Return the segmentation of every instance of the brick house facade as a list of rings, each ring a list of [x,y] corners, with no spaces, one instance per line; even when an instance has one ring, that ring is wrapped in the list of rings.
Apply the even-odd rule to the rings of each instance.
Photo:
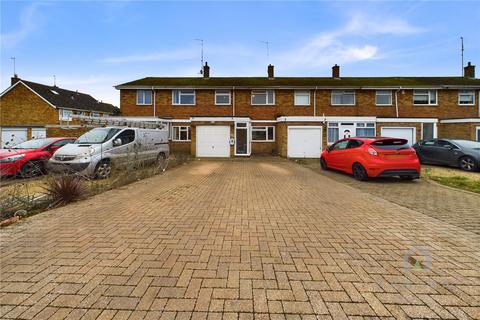
[[[14,76],[11,86],[0,95],[0,113],[1,147],[11,145],[33,138],[66,136],[76,137],[82,134],[88,129],[70,118],[71,114],[95,115],[102,116],[115,114],[117,108],[110,104],[99,102],[89,95],[53,86],[48,86],[24,80]]]
[[[154,118],[170,119],[172,124],[172,151],[189,151],[193,156],[247,156],[253,154],[279,154],[286,157],[318,157],[320,150],[337,139],[346,136],[376,135],[405,137],[412,143],[422,139],[450,136],[449,129],[440,120],[449,118],[478,120],[480,115],[479,100],[480,79],[474,78],[474,66],[466,66],[465,77],[404,77],[362,78],[340,77],[339,66],[332,67],[332,77],[302,78],[274,77],[273,66],[269,66],[269,77],[241,77],[225,78],[209,77],[210,67],[206,64],[202,78],[145,78],[116,86],[120,91],[120,107],[123,116],[150,116]],[[473,139],[469,130],[460,138]],[[219,131],[214,126],[229,127]],[[460,125],[470,126],[470,121]],[[222,134],[221,138],[212,136]]]

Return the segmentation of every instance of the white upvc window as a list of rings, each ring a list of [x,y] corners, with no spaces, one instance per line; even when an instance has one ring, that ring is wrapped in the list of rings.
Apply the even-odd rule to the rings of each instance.
[[[413,90],[413,101],[414,105],[437,105],[437,90],[433,89],[431,90]]]
[[[231,103],[231,90],[216,90],[215,93],[215,105],[230,105]]]
[[[172,126],[172,140],[175,141],[190,141],[190,126]]]
[[[255,142],[271,142],[275,141],[275,127],[273,126],[253,126],[252,129],[252,141]]]
[[[172,99],[173,105],[195,105],[195,98],[196,100],[195,94],[195,90],[193,89],[182,89],[178,90],[172,90]]]
[[[150,90],[137,90],[137,97],[136,102],[137,100],[137,105],[151,105],[152,103],[152,91]]]
[[[59,112],[59,120],[67,121],[71,121],[72,119],[73,111],[71,110],[64,109],[60,109]]]
[[[392,104],[392,91],[390,90],[377,90],[376,93],[376,105],[379,106],[391,106]]]
[[[375,137],[375,123],[371,122],[358,122],[360,123],[356,123],[356,129],[355,136],[358,137]]]
[[[251,93],[251,104],[254,105],[274,105],[275,103],[275,91],[273,90],[252,90]]]
[[[458,104],[461,105],[466,105],[468,106],[475,105],[475,97],[476,99],[475,91],[473,90],[459,90],[458,95]]]
[[[339,139],[339,123],[337,123],[329,122],[327,126],[327,143],[329,144],[333,143]]]
[[[92,112],[91,115],[93,117],[100,117],[100,113],[96,112]]]
[[[310,91],[308,90],[295,90],[294,95],[294,105],[297,106],[309,106],[310,104]]]
[[[332,90],[331,97],[331,104],[334,105],[355,105],[355,91],[353,90]]]

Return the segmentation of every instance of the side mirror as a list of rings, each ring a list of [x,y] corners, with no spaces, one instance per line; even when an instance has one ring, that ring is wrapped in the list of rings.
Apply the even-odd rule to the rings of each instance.
[[[329,152],[331,151],[331,146],[327,146],[326,151]]]
[[[122,142],[120,138],[118,138],[113,141],[113,145],[114,147],[121,146],[122,144]]]
[[[51,145],[53,146],[49,146],[46,150],[53,153],[54,152],[60,148],[60,146],[59,146]]]

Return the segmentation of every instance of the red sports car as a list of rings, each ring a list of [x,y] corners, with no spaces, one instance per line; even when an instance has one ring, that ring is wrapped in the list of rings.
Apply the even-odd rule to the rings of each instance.
[[[392,138],[362,138],[357,137],[339,140],[322,153],[320,161],[322,169],[326,170],[330,168],[343,171],[353,175],[356,180],[367,180],[371,177],[390,177],[397,176],[402,179],[411,180],[420,178],[420,163],[415,151],[408,143],[406,139]]]
[[[0,149],[0,176],[10,176],[33,177],[44,173],[46,168],[46,161],[52,156],[55,151],[66,144],[74,142],[76,138],[70,137],[62,137],[60,138],[49,138],[29,140],[7,149]]]

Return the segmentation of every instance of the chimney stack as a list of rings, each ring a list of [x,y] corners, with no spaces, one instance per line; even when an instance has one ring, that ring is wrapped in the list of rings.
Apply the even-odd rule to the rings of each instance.
[[[340,77],[340,65],[339,67],[336,63],[332,68],[332,78],[337,79],[341,78]]]
[[[208,66],[208,62],[205,62],[205,65],[203,67],[203,78],[205,79],[209,79],[210,77],[210,67]]]
[[[22,80],[17,76],[19,75],[15,74],[14,75],[11,79],[11,85],[13,85],[19,81]]]
[[[475,66],[470,63],[472,62],[468,62],[467,64],[468,65],[464,67],[464,77],[469,78],[475,78]]]
[[[267,69],[268,75],[268,79],[274,79],[274,66],[270,64],[269,64]]]

